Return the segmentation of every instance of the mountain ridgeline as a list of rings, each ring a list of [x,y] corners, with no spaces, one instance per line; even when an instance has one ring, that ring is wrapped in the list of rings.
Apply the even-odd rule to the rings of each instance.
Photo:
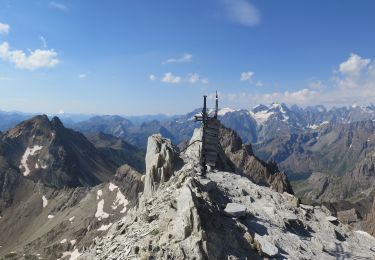
[[[249,112],[221,108],[219,115],[224,125],[220,126],[217,168],[208,172],[207,178],[199,178],[199,158],[201,130],[193,120],[196,111],[181,117],[159,122],[155,120],[138,124],[117,116],[97,117],[74,127],[83,126],[84,134],[65,127],[58,117],[50,119],[44,115],[31,118],[0,134],[0,257],[33,259],[40,257],[47,259],[101,259],[152,256],[162,258],[174,257],[183,258],[184,250],[190,250],[198,259],[248,256],[253,259],[264,257],[282,257],[311,258],[315,256],[326,258],[339,256],[344,250],[348,256],[372,256],[371,245],[375,239],[363,231],[351,231],[347,223],[355,230],[365,230],[374,235],[374,161],[373,140],[375,123],[370,119],[364,121],[328,123],[323,121],[319,126],[288,124],[289,120],[299,120],[297,115],[287,114],[292,110],[281,104],[268,106],[260,106]],[[311,171],[309,178],[290,183],[283,169],[294,169],[296,175]],[[254,145],[243,141],[243,135],[247,134],[260,139]],[[294,193],[317,206],[303,205]],[[305,244],[306,237],[316,237],[318,242]],[[242,129],[242,133],[229,128],[225,124]],[[336,245],[343,242],[342,249],[338,250]],[[276,135],[267,137],[267,131]],[[146,143],[147,153],[141,144]],[[359,245],[354,251],[352,245]]]

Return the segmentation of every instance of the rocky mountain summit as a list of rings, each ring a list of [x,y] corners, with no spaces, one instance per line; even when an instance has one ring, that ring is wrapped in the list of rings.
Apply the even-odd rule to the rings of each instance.
[[[360,229],[363,227],[370,231],[375,219],[372,211],[363,215],[365,225],[350,226],[337,220],[346,218],[350,223],[352,211],[335,215],[324,206],[303,205],[294,195],[286,175],[280,171],[275,163],[266,163],[255,156],[251,145],[244,143],[235,131],[221,126],[219,137],[220,142],[217,167],[210,169],[206,177],[201,176],[199,161],[201,129],[196,129],[190,141],[180,150],[168,139],[159,134],[148,137],[145,161],[146,174],[142,174],[127,164],[117,167],[126,156],[118,151],[125,147],[138,152],[121,140],[107,134],[92,134],[89,142],[84,135],[65,128],[57,118],[50,120],[44,116],[38,116],[17,126],[1,135],[0,152],[0,259],[148,259],[260,259],[264,258],[287,259],[336,259],[341,257],[371,259],[375,257],[375,238]],[[97,182],[50,182],[51,170],[64,173],[60,176],[79,176],[78,180],[84,180],[77,171],[82,168],[91,179],[99,178]],[[103,166],[108,172],[102,180],[97,174]],[[59,160],[61,168],[53,166]],[[110,159],[110,154],[115,155],[116,160]]]
[[[199,142],[193,142],[200,135],[197,129],[186,150],[178,155],[170,141],[158,135],[150,136],[148,147],[153,148],[147,152],[145,180],[148,182],[139,198],[138,204],[129,210],[125,216],[112,224],[105,236],[95,238],[89,247],[79,252],[79,259],[246,259],[260,259],[264,258],[285,259],[325,259],[352,258],[371,259],[375,257],[375,238],[365,232],[350,230],[349,226],[341,223],[323,206],[312,206],[300,204],[297,198],[286,192],[277,192],[268,187],[255,184],[245,174],[211,169],[205,178],[201,176],[198,157],[199,151]]]
[[[23,122],[3,134],[0,141],[0,155],[9,166],[17,169],[22,175],[35,181],[39,180],[46,184],[58,187],[65,187],[90,186],[98,184],[109,179],[116,169],[116,164],[112,161],[105,158],[82,134],[66,128],[57,117],[50,120],[45,115],[38,116]]]

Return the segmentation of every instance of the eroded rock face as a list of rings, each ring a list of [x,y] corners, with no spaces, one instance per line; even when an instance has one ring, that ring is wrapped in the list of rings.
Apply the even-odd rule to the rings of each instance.
[[[144,175],[138,172],[130,166],[126,164],[118,168],[115,175],[113,179],[114,183],[120,187],[121,192],[128,195],[127,196],[128,200],[130,201],[132,205],[136,203],[138,200],[139,193],[143,191],[143,189],[144,185],[142,180]]]
[[[147,197],[151,196],[161,183],[168,181],[173,174],[175,166],[175,162],[177,161],[178,157],[177,151],[169,139],[163,138],[160,134],[156,134],[149,137],[148,140],[146,158],[146,172],[144,190],[144,195]]]
[[[218,155],[221,160],[219,164],[223,165],[225,170],[229,170],[246,176],[255,183],[261,185],[271,187],[275,190],[281,193],[286,192],[293,194],[293,190],[286,175],[280,171],[275,163],[268,163],[264,162],[255,156],[250,145],[244,145],[241,139],[235,131],[221,126],[219,135],[221,148],[223,149],[224,154]]]

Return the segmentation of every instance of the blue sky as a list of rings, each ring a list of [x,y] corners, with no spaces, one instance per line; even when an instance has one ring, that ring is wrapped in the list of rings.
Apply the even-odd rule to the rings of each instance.
[[[352,1],[348,0],[312,1],[290,0],[151,0],[66,0],[46,1],[0,0],[0,109],[30,112],[56,113],[62,111],[73,113],[124,114],[130,115],[164,113],[171,114],[187,112],[201,105],[201,96],[219,91],[222,105],[237,108],[249,108],[259,103],[282,102],[301,105],[324,104],[328,106],[375,103],[375,29],[375,2],[371,0]]]

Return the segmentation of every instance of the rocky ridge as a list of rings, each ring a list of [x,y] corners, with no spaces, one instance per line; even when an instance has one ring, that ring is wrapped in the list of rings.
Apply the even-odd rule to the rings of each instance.
[[[199,143],[193,143],[180,157],[184,163],[182,168],[174,171],[168,180],[157,178],[149,179],[158,182],[145,187],[145,191],[140,197],[138,205],[128,211],[128,214],[111,226],[106,236],[96,238],[91,246],[79,253],[81,259],[220,259],[228,258],[233,259],[260,259],[264,257],[271,257],[277,259],[336,259],[341,257],[371,259],[375,257],[375,238],[362,231],[353,231],[346,225],[341,223],[323,206],[312,206],[300,204],[297,198],[290,194],[276,192],[268,187],[256,185],[246,177],[230,172],[211,170],[205,178],[199,177],[200,173],[197,154],[199,147]],[[168,141],[158,136],[153,140],[168,145]],[[146,171],[146,179],[150,173],[155,174],[155,170]],[[161,155],[158,151],[155,158]],[[164,171],[156,171],[160,174]]]

